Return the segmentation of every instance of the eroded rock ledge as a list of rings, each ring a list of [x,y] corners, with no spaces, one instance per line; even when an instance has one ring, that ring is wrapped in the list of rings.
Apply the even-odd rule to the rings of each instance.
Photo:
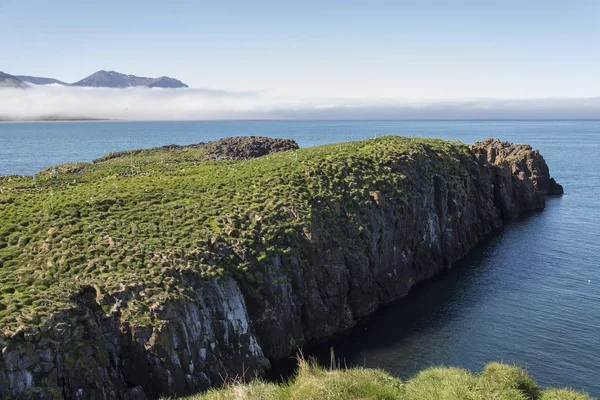
[[[514,145],[489,139],[471,146],[435,141],[413,141],[407,151],[395,150],[393,137],[365,142],[360,152],[387,150],[386,157],[369,154],[379,165],[361,165],[363,152],[347,160],[347,166],[338,171],[327,170],[327,163],[316,164],[322,168],[305,169],[306,179],[316,179],[331,190],[326,197],[315,196],[310,202],[310,219],[303,222],[303,236],[288,243],[289,251],[272,253],[266,259],[246,258],[260,273],[260,285],[235,276],[204,280],[191,276],[182,276],[181,282],[193,289],[186,298],[164,304],[158,312],[161,324],[136,324],[121,320],[119,311],[107,313],[95,302],[100,295],[93,286],[83,286],[73,299],[77,309],[56,314],[37,330],[21,330],[11,336],[0,336],[0,398],[141,399],[190,394],[221,384],[223,377],[240,375],[251,376],[264,374],[270,360],[290,355],[299,346],[324,340],[349,329],[360,319],[373,313],[382,305],[403,298],[413,285],[435,275],[461,258],[485,236],[502,225],[502,220],[545,207],[545,194],[562,194],[562,188],[550,177],[546,163],[540,154],[526,145]],[[364,193],[359,208],[352,208],[344,203],[351,190],[356,190],[365,167],[393,172],[394,182],[370,182],[356,193]],[[245,158],[249,154],[258,154],[253,146],[225,150],[215,144],[215,151],[232,158]],[[275,204],[294,218],[300,218],[294,208]]]

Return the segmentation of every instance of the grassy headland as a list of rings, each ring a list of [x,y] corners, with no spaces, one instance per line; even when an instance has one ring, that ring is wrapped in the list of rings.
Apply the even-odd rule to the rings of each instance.
[[[43,326],[51,315],[77,307],[74,298],[84,287],[94,287],[98,306],[107,313],[117,313],[122,320],[141,325],[159,324],[161,307],[170,300],[183,298],[197,281],[229,276],[260,287],[266,269],[275,255],[296,251],[293,246],[296,237],[310,237],[314,227],[335,237],[340,223],[329,223],[328,218],[341,216],[359,232],[354,216],[362,210],[372,206],[379,190],[387,192],[385,201],[401,204],[413,188],[413,170],[424,165],[433,151],[444,166],[460,177],[467,172],[456,159],[469,151],[467,145],[439,140],[386,137],[374,140],[339,144],[275,153],[246,161],[216,160],[206,147],[165,148],[127,152],[103,158],[95,163],[75,163],[49,168],[34,176],[0,176],[0,326],[4,335]]]

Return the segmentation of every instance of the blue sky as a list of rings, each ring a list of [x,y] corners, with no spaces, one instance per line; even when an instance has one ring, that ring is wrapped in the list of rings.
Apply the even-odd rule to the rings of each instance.
[[[78,1],[0,0],[0,70],[10,73],[53,77],[67,81],[76,81],[100,69],[105,69],[145,76],[168,75],[182,80],[192,87],[241,91],[263,91],[274,95],[361,99],[563,98],[600,96],[600,1],[573,0],[469,1],[189,1]]]

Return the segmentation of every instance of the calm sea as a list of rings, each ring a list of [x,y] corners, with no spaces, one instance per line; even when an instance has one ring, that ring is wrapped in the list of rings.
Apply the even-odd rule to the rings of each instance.
[[[393,134],[424,137],[437,137],[470,143],[490,137],[521,143],[528,143],[541,150],[550,167],[551,173],[565,188],[565,196],[548,200],[546,209],[510,223],[481,246],[459,265],[436,279],[414,290],[406,299],[386,308],[358,327],[348,336],[310,351],[324,357],[330,345],[335,347],[336,355],[348,363],[382,368],[401,377],[408,377],[423,368],[433,365],[453,365],[478,370],[487,362],[498,360],[520,364],[528,368],[532,376],[543,386],[570,386],[600,397],[600,161],[600,121],[445,121],[425,122],[403,121],[223,121],[219,122],[130,122],[0,123],[0,174],[31,174],[50,165],[71,161],[87,161],[111,151],[171,144],[186,144],[238,135],[259,135],[295,139],[302,147]]]

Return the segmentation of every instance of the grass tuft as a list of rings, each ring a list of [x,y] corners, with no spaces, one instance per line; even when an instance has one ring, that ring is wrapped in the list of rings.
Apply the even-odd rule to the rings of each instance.
[[[550,389],[543,392],[540,399],[543,400],[593,400],[593,398],[588,395],[584,393],[578,392],[568,389]]]

